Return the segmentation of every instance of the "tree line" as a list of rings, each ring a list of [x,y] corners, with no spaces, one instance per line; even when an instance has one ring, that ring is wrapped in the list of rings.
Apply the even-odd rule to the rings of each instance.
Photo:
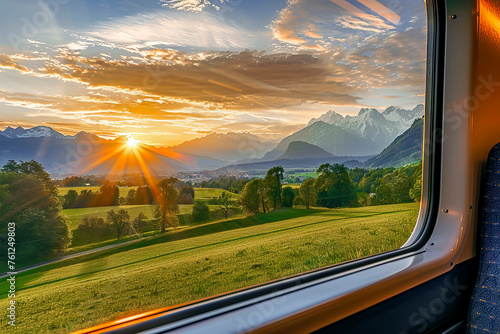
[[[350,169],[342,164],[322,164],[316,171],[318,175],[316,178],[311,177],[304,180],[298,189],[287,186],[283,186],[284,170],[282,166],[277,166],[268,170],[264,179],[254,179],[248,182],[242,190],[239,202],[245,211],[249,213],[267,212],[274,209],[302,205],[308,209],[313,206],[331,208],[389,204],[406,203],[420,200],[421,192],[421,183],[422,167],[421,163],[398,168],[390,168],[370,170],[360,168]],[[362,192],[367,196],[359,196]]]
[[[156,204],[153,190],[149,185],[141,186],[129,190],[126,197],[120,197],[120,191],[117,184],[113,184],[106,180],[100,187],[98,191],[94,192],[89,189],[82,189],[79,194],[75,189],[71,189],[62,197],[62,204],[64,209],[81,208],[109,206],[130,205],[149,205]],[[195,195],[194,188],[189,186],[181,185],[178,179],[173,186],[178,189],[178,204],[193,204]]]

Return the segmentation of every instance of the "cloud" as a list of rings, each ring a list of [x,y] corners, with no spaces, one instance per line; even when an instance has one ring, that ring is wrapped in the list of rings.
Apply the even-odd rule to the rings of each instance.
[[[273,37],[280,42],[292,44],[302,48],[306,48],[319,50],[324,49],[331,49],[331,38],[341,39],[346,37],[351,38],[355,35],[366,37],[366,33],[382,33],[390,30],[395,29],[395,25],[380,17],[366,12],[343,0],[332,0],[329,2],[321,0],[289,0],[286,7],[280,12],[278,18],[272,23]]]
[[[199,12],[203,11],[204,8],[212,5],[210,1],[206,0],[160,0],[163,4],[163,6],[168,7],[174,9],[185,11]]]
[[[16,70],[23,73],[28,73],[32,71],[26,67],[15,62],[14,63],[13,57],[7,56],[9,55],[0,55],[0,69],[11,69]]]
[[[280,108],[299,105],[311,101],[327,104],[352,104],[357,102],[352,89],[343,83],[346,79],[344,75],[349,73],[348,69],[331,61],[330,55],[293,54],[269,54],[255,51],[233,52],[216,52],[192,55],[181,51],[169,50],[151,50],[144,55],[143,61],[135,61],[123,56],[121,60],[108,60],[100,58],[87,58],[80,55],[62,55],[59,63],[52,62],[40,71],[82,83],[92,89],[104,90],[111,93],[128,95],[136,100],[132,104],[127,100],[123,108],[131,109],[133,104],[135,113],[156,113],[160,110],[178,110],[190,107],[197,107],[203,110],[242,110]],[[117,104],[113,109],[119,109]]]
[[[159,44],[169,45],[173,44],[180,47],[195,47],[213,50],[230,50],[252,48],[261,38],[242,28],[224,21],[210,13],[172,12],[162,12],[164,13],[143,14],[112,20],[108,22],[99,24],[89,35],[114,43],[142,43],[154,41]]]
[[[425,79],[426,57],[427,50],[426,45],[426,27],[418,27],[399,32],[395,32],[382,39],[375,38],[366,40],[364,44],[346,57],[346,61],[350,63],[355,74],[352,78],[351,84],[358,86],[360,89],[369,87],[384,88],[400,88],[402,87],[413,92],[423,93],[425,88]]]

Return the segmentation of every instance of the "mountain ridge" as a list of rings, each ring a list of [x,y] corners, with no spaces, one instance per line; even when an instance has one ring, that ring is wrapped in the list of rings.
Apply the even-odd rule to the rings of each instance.
[[[392,142],[396,137],[400,135],[410,127],[415,119],[423,116],[424,108],[423,104],[418,104],[414,109],[408,110],[391,106],[380,112],[374,108],[361,108],[356,116],[352,116],[348,115],[344,116],[332,110],[328,111],[317,118],[313,118],[308,122],[306,127],[318,122],[323,122],[337,126],[351,133],[378,144],[379,152],[372,153],[378,153]]]
[[[409,129],[399,136],[385,149],[377,156],[364,162],[364,166],[370,168],[374,168],[397,167],[416,162],[422,159],[423,131],[424,118],[416,119]]]

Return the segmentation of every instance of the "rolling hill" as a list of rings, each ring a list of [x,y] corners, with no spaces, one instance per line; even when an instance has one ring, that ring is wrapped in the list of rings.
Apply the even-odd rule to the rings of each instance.
[[[334,156],[321,148],[317,146],[301,141],[292,141],[288,146],[285,152],[277,160],[284,159],[322,159],[333,158]]]

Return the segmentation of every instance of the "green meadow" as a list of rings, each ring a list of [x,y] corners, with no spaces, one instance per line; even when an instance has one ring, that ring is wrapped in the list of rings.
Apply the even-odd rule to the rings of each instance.
[[[132,219],[142,212],[150,219],[154,219],[156,205],[124,205],[120,206],[96,207],[85,208],[67,209],[61,211],[68,217],[70,230],[76,229],[81,222],[82,218],[87,217],[103,217],[106,221],[107,213],[111,210],[125,209],[129,214]],[[218,198],[226,190],[215,188],[195,188],[195,200],[199,200],[206,201],[213,198]],[[85,189],[89,189],[95,192],[99,190],[99,187],[59,187],[59,196],[65,195],[70,189],[74,189],[79,193]],[[191,214],[193,205],[187,204],[179,204],[179,215]],[[120,196],[122,197],[126,196],[129,190],[136,188],[130,187],[120,187]],[[212,211],[218,209],[218,205],[209,205],[209,209]],[[240,195],[231,193],[232,199],[237,200]]]
[[[141,211],[150,219],[154,219],[156,205],[125,205],[123,206],[116,206],[98,207],[88,208],[68,209],[62,210],[62,213],[66,215],[70,223],[69,226],[71,230],[76,229],[81,222],[82,218],[87,217],[102,217],[105,221],[110,210],[114,210],[125,209],[133,220]],[[189,204],[180,204],[178,215],[191,214],[193,205]],[[217,205],[209,205],[209,209],[213,211],[220,207]]]
[[[141,312],[185,302],[350,260],[398,248],[402,246],[413,230],[418,212],[418,203],[335,209],[284,209],[268,213],[193,226],[172,231],[130,244],[49,265],[19,274],[16,281],[18,306],[16,328],[7,328],[6,321],[2,323],[4,332],[17,333],[66,333]],[[8,285],[4,280],[0,285],[0,309],[6,310]]]
[[[198,199],[207,199],[221,196],[223,192],[225,192],[231,194],[231,198],[238,199],[240,195],[238,194],[231,193],[223,189],[215,188],[194,188],[195,190],[195,200]]]

